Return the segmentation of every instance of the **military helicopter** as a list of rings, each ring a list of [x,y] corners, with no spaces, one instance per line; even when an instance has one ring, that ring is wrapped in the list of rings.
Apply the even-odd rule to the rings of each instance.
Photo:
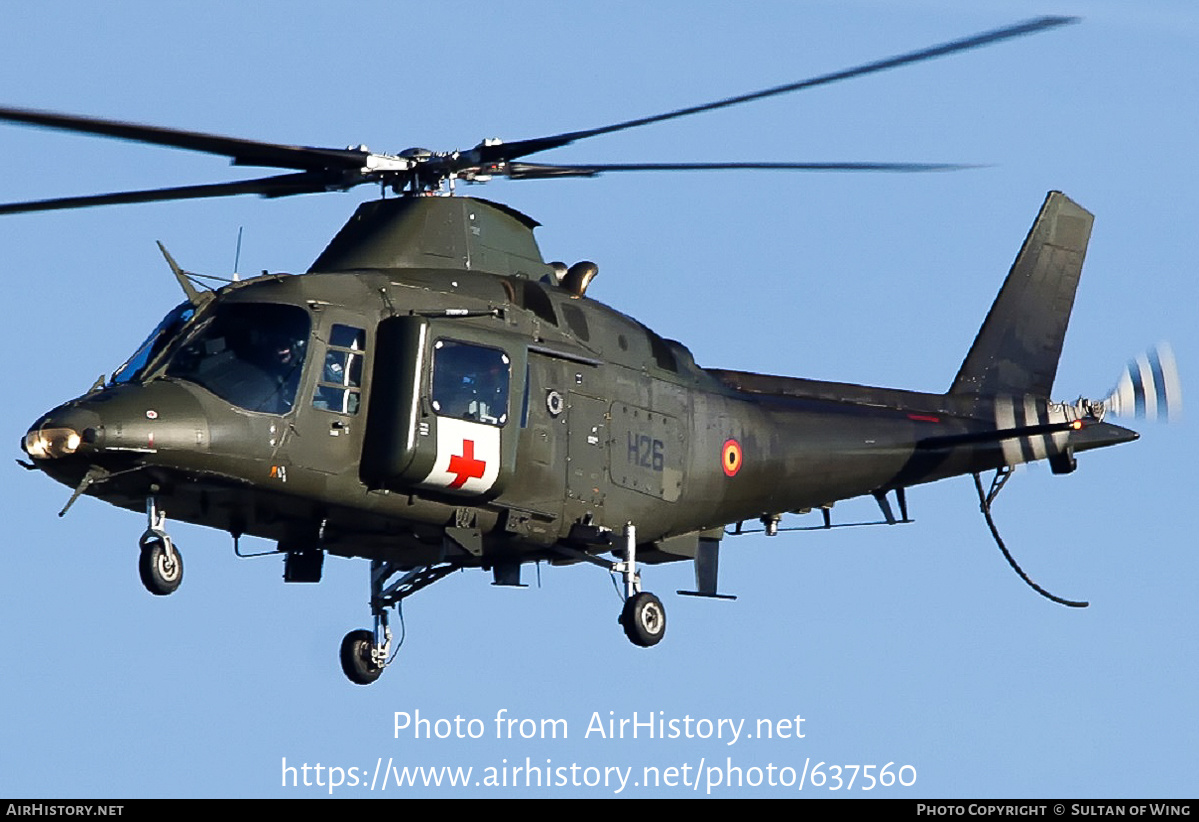
[[[765,170],[923,171],[956,168],[941,164],[859,163],[707,163],[543,165],[520,160],[579,140],[810,88],[1004,41],[1072,22],[1070,18],[1046,17],[774,88],[610,125],[513,142],[486,140],[464,152],[411,149],[394,154],[282,145],[79,116],[4,108],[0,120],[226,156],[236,165],[287,169],[289,173],[231,182],[0,205],[0,213],[248,194],[277,197],[375,184],[398,195],[362,204],[303,275],[269,274],[208,288],[162,251],[185,296],[124,363],[85,394],[41,415],[24,437],[25,465],[74,489],[63,514],[84,494],[145,514],[138,573],[152,595],[169,595],[182,583],[183,556],[166,531],[167,517],[228,531],[237,547],[245,534],[273,541],[287,582],[320,582],[325,555],[369,558],[372,628],[348,632],[339,650],[342,668],[353,683],[371,684],[395,656],[388,612],[409,596],[461,568],[489,570],[498,585],[520,585],[527,563],[588,563],[621,576],[625,599],[619,622],[634,645],[652,647],[666,634],[665,606],[642,586],[642,565],[692,560],[696,596],[719,597],[718,562],[722,539],[754,522],[776,535],[783,515],[819,510],[828,529],[834,502],[872,494],[888,524],[907,522],[906,487],[972,473],[985,514],[1015,465],[1044,458],[1057,474],[1074,471],[1078,452],[1134,440],[1136,433],[1106,421],[1107,414],[1174,413],[1179,401],[1175,366],[1163,348],[1132,364],[1108,399],[1052,402],[1051,390],[1091,227],[1091,215],[1060,193],[1050,193],[954,382],[942,395],[698,367],[688,349],[587,296],[596,265],[545,263],[533,234],[536,221],[502,204],[456,194],[455,184],[638,171]],[[989,493],[980,476],[995,471]]]

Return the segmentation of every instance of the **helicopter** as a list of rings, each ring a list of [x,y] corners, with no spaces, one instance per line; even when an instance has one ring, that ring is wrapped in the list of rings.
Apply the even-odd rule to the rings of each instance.
[[[47,112],[0,108],[0,120],[227,156],[237,165],[288,169],[287,173],[250,180],[9,204],[0,213],[249,194],[272,198],[373,184],[399,195],[362,204],[303,275],[266,274],[208,289],[163,252],[185,298],[112,375],[36,420],[22,440],[27,463],[74,490],[62,514],[85,494],[147,516],[138,547],[141,582],[155,596],[171,594],[182,583],[183,555],[167,532],[167,517],[206,526],[275,542],[286,582],[319,583],[326,555],[369,559],[372,629],[351,630],[340,645],[340,664],[351,682],[370,685],[395,658],[389,612],[409,596],[460,569],[490,570],[497,585],[517,586],[528,563],[589,564],[621,576],[625,599],[619,622],[634,645],[650,648],[666,634],[662,600],[642,587],[642,566],[690,560],[696,570],[694,595],[718,599],[721,541],[750,521],[777,535],[783,514],[819,510],[828,528],[836,501],[872,495],[889,525],[908,522],[905,488],[958,475],[974,475],[985,512],[1016,464],[1046,459],[1056,474],[1076,470],[1076,453],[1133,440],[1136,433],[1106,421],[1107,414],[1165,413],[1177,406],[1176,369],[1164,350],[1138,360],[1107,399],[1054,402],[1049,399],[1093,218],[1057,191],[1048,196],[989,315],[947,393],[932,394],[698,367],[688,349],[588,296],[597,265],[545,263],[534,236],[535,220],[499,203],[457,195],[457,183],[586,176],[625,171],[768,170],[927,171],[955,168],[942,164],[846,163],[701,163],[546,165],[522,159],[578,141],[936,58],[1067,24],[1070,18],[1039,19],[770,89],[611,125],[513,142],[485,140],[466,152],[410,149],[395,154],[283,145]],[[987,493],[979,476],[997,472]]]

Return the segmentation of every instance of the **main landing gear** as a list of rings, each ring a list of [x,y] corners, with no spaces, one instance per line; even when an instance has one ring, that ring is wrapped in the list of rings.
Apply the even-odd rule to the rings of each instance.
[[[651,593],[642,591],[640,577],[636,567],[636,531],[632,522],[625,525],[625,556],[623,561],[616,563],[613,569],[622,574],[625,587],[625,603],[619,619],[626,635],[633,644],[642,647],[651,647],[661,641],[665,634],[666,624],[665,608],[659,599]]]
[[[405,570],[390,562],[371,560],[371,609],[374,619],[374,631],[362,628],[351,631],[342,639],[339,653],[342,670],[351,682],[358,685],[369,685],[376,681],[394,657],[393,636],[388,623],[388,609],[399,606],[403,599],[459,569],[459,565],[445,562]],[[651,648],[663,639],[666,628],[665,607],[654,594],[642,590],[636,559],[636,529],[630,522],[624,529],[624,545],[615,562],[608,561],[571,546],[560,544],[554,549],[566,556],[596,565],[623,576],[625,600],[618,622],[633,645]],[[591,532],[592,541],[611,545],[609,533]],[[402,630],[399,645],[403,642]]]
[[[395,564],[378,560],[371,560],[371,608],[374,619],[374,630],[358,629],[350,632],[343,638],[340,649],[340,659],[342,670],[350,681],[358,685],[369,685],[376,681],[393,658],[392,644],[393,636],[389,626],[387,609],[398,606],[404,598],[442,578],[459,567],[450,563],[442,563],[420,567],[403,572],[399,579],[389,583],[392,577],[402,572]],[[401,633],[400,644],[404,640]]]
[[[613,573],[620,573],[623,579],[625,602],[618,620],[629,640],[638,647],[651,647],[661,641],[665,634],[666,624],[665,608],[660,600],[651,593],[643,591],[636,561],[636,531],[633,523],[627,523],[624,530],[623,558],[616,562],[609,562],[579,549],[561,545],[556,549],[569,557],[603,567]]]
[[[148,526],[139,541],[140,552],[139,565],[139,573],[142,583],[151,594],[163,596],[173,593],[182,583],[183,564],[181,555],[164,529],[166,518],[165,512],[158,509],[156,497],[151,496],[146,499]]]

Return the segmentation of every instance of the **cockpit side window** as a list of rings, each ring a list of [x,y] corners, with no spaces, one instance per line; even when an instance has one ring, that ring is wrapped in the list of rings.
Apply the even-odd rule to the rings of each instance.
[[[434,344],[431,400],[433,409],[438,415],[499,426],[505,425],[507,419],[510,367],[510,358],[499,349],[451,340],[439,340]]]
[[[309,312],[297,306],[271,303],[227,303],[216,306],[208,320],[201,323],[172,355],[166,371],[167,376],[196,383],[234,405],[252,411],[280,414],[290,411],[295,400],[306,353],[310,325]]]

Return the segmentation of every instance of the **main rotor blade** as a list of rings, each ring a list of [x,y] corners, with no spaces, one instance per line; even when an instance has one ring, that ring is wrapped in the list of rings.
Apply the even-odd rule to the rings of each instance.
[[[503,172],[511,179],[530,179],[564,177],[593,177],[606,172],[747,170],[842,171],[918,172],[950,171],[981,167],[976,165],[929,163],[849,162],[808,163],[790,162],[718,162],[714,163],[696,162],[692,163],[650,163],[563,165],[512,163],[507,164]]]
[[[25,109],[0,107],[0,120],[51,129],[102,136],[231,157],[234,165],[286,168],[315,171],[332,168],[358,169],[362,167],[367,153],[363,151],[282,145],[194,132],[97,118]]]
[[[733,97],[650,116],[590,129],[477,148],[478,156],[485,162],[497,162],[514,159],[569,144],[577,140],[633,128],[827,84],[984,46],[1078,21],[1078,17],[1045,16],[1017,24],[919,50],[879,60],[844,70]]]
[[[303,172],[235,182],[198,185],[61,198],[6,204],[0,204],[0,215],[51,210],[80,208],[94,206],[230,196],[242,194],[258,194],[265,197],[278,197],[299,194],[321,192],[339,187],[326,174]]]

